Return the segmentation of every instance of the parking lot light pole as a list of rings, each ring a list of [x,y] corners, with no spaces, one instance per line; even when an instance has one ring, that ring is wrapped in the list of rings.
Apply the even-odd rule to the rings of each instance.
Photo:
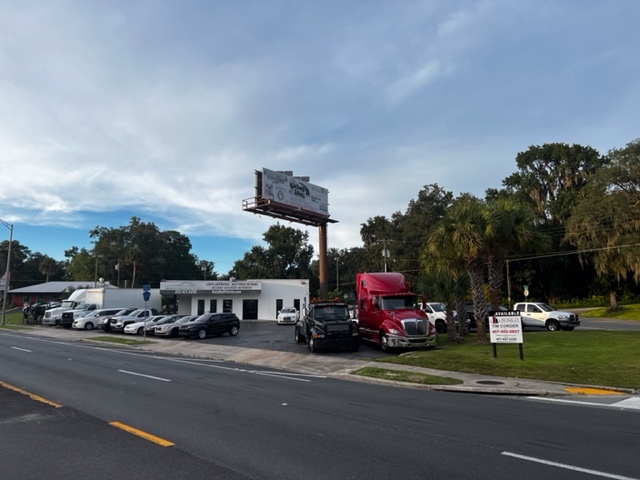
[[[2,312],[1,325],[5,326],[5,320],[7,300],[7,296],[10,280],[10,267],[11,251],[13,232],[13,224],[10,224],[0,219],[0,223],[1,223],[10,230],[10,234],[7,257],[7,262],[5,276],[4,288],[3,299]]]

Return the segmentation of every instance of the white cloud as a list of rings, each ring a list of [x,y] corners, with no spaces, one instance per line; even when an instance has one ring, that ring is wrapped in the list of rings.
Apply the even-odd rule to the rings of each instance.
[[[166,1],[129,3],[18,1],[6,1],[0,23],[0,217],[18,218],[25,222],[96,226],[108,211],[150,212],[186,234],[226,235],[258,241],[272,220],[242,212],[242,200],[253,195],[253,171],[265,167],[311,176],[311,182],[329,188],[332,215],[340,222],[329,227],[331,246],[345,248],[360,245],[359,228],[369,217],[403,211],[424,185],[434,183],[456,193],[468,191],[480,195],[515,170],[515,155],[530,145],[552,141],[591,144],[602,151],[623,145],[637,136],[633,129],[640,63],[633,49],[640,36],[632,21],[640,10],[634,3],[617,4],[615,9],[595,1],[538,1],[520,2],[459,0],[451,2],[291,2],[286,0],[242,5],[204,2],[184,5]]]

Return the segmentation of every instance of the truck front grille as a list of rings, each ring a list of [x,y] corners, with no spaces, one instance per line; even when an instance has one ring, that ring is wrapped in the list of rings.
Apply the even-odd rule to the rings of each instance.
[[[423,336],[428,335],[428,319],[422,319],[416,318],[414,319],[408,319],[402,320],[403,328],[406,336]]]

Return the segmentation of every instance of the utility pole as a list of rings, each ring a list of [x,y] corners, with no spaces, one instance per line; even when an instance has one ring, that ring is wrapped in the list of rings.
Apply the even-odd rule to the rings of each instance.
[[[1,223],[10,230],[10,234],[7,257],[7,262],[5,276],[4,289],[3,298],[2,313],[1,324],[5,326],[5,320],[7,299],[7,295],[10,283],[10,272],[11,250],[13,235],[13,224],[10,224],[0,219],[0,223]]]

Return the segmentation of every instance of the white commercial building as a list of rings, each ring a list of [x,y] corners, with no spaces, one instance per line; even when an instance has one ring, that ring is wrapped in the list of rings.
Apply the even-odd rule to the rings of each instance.
[[[188,281],[178,280],[171,280],[160,282],[160,292],[165,298],[172,297],[177,305],[177,312],[181,314],[199,315],[211,312],[233,312],[242,320],[276,320],[278,311],[285,307],[294,307],[299,311],[304,311],[307,307],[309,300],[309,281],[304,279],[280,280],[232,280],[223,281],[193,280]]]

